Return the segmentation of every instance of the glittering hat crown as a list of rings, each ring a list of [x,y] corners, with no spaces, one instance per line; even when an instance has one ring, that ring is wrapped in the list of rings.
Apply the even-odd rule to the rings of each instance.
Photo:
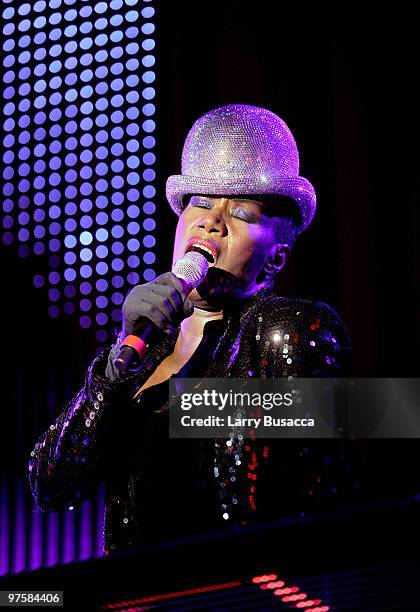
[[[316,206],[316,196],[314,188],[308,180],[299,175],[299,156],[295,140],[285,122],[272,112],[262,108],[246,105],[228,105],[208,112],[198,119],[190,130],[185,142],[182,155],[182,174],[170,176],[167,181],[166,190],[167,199],[173,210],[179,215],[188,203],[184,196],[193,194],[233,196],[250,195],[278,195],[290,197],[296,202],[300,213],[300,230],[305,229],[313,218]]]

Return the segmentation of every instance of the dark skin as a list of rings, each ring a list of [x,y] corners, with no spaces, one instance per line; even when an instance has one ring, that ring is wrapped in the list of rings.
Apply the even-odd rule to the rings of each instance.
[[[276,233],[277,226],[272,204],[241,197],[215,197],[194,195],[180,216],[176,231],[173,259],[175,261],[184,255],[188,240],[193,237],[207,238],[218,245],[216,261],[210,265],[228,273],[236,280],[230,291],[239,300],[251,295],[271,282],[274,277],[284,266],[290,251],[290,245],[284,242],[279,242]],[[196,307],[208,310],[214,308],[195,288],[188,296]]]

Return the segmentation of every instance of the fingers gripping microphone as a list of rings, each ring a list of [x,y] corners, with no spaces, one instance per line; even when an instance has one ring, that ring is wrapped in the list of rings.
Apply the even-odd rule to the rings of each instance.
[[[113,363],[121,373],[125,373],[134,361],[142,360],[146,353],[150,341],[157,331],[155,324],[145,317],[141,317],[137,323],[132,333],[126,337],[121,346],[121,350]],[[186,295],[193,289],[202,283],[208,270],[209,264],[205,256],[197,252],[188,252],[174,264],[172,271],[182,282]]]

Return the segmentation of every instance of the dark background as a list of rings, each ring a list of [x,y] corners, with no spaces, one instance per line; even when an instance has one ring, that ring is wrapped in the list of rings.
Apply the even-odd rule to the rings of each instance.
[[[294,11],[280,3],[207,2],[162,2],[157,5],[158,178],[157,221],[158,274],[170,269],[172,237],[177,222],[164,197],[166,176],[179,173],[182,144],[193,122],[207,110],[233,102],[267,107],[286,121],[296,139],[301,157],[301,175],[308,178],[317,190],[318,206],[315,220],[298,242],[279,284],[283,294],[322,299],[338,309],[352,337],[354,374],[360,376],[418,376],[420,250],[418,244],[418,44],[414,15],[381,11],[370,17],[352,3],[341,7],[342,15],[318,8],[310,13],[301,5]],[[47,270],[48,259],[19,259],[15,247],[1,247],[2,269],[3,366],[2,447],[6,455],[1,468],[11,477],[25,472],[28,454],[40,432],[47,427],[79,385],[82,375],[98,347],[92,331],[79,328],[78,317],[49,318],[47,291],[32,288],[33,273]],[[407,488],[414,487],[406,462],[395,467],[406,472]],[[418,441],[400,441],[399,447],[413,447]]]

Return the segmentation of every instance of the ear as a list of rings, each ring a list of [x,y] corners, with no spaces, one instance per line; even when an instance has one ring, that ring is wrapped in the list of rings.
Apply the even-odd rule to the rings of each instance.
[[[277,243],[273,245],[267,258],[263,268],[263,272],[265,273],[265,281],[272,281],[278,272],[283,268],[287,261],[288,257],[290,253],[290,248],[288,244],[284,243]]]

